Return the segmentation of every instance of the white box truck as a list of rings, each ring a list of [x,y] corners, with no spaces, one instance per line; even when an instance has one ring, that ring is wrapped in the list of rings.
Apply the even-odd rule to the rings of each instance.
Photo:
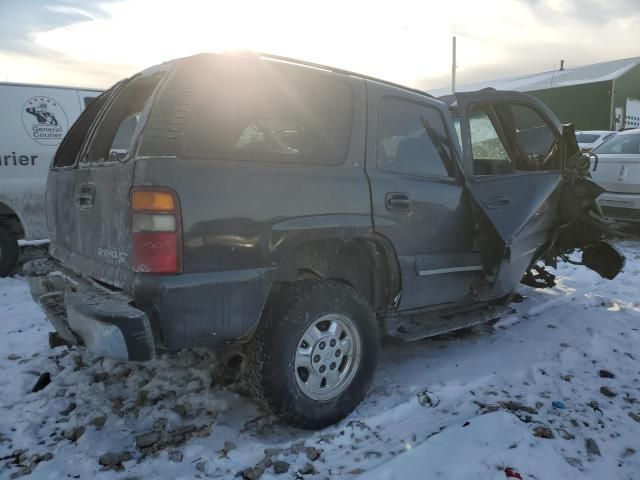
[[[0,276],[7,276],[16,266],[19,251],[18,239],[30,241],[47,239],[48,235],[46,223],[45,188],[48,169],[58,146],[83,109],[102,92],[94,89],[0,82]]]

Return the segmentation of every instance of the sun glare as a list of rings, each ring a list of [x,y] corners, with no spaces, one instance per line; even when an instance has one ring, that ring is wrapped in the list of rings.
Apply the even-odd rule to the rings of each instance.
[[[218,3],[189,0],[170,4],[140,0],[130,0],[104,6],[111,18],[91,20],[36,34],[35,43],[81,61],[130,66],[141,68],[173,58],[205,51],[248,50],[266,52],[328,64],[407,83],[417,78],[448,71],[450,63],[450,39],[454,28],[445,20],[448,7],[408,3],[402,8],[382,8],[368,2],[368,16],[361,15],[366,5],[359,2],[327,2],[311,7],[306,3],[287,0],[280,2],[232,2]],[[480,43],[472,40],[466,45],[468,54],[480,56]]]

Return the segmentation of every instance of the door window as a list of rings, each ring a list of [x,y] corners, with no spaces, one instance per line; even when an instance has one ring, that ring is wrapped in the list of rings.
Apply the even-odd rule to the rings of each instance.
[[[524,105],[495,103],[473,106],[469,114],[469,119],[474,175],[490,175],[505,174],[517,171],[553,170],[560,168],[560,162],[556,132],[536,110]]]
[[[404,174],[431,177],[454,177],[452,150],[450,140],[447,134],[442,116],[438,110],[422,105],[402,100],[390,98],[384,98],[379,102],[378,110],[377,157],[377,167],[382,170]]]
[[[489,115],[488,111],[483,108],[472,111],[469,117],[474,173],[477,175],[491,175],[503,173],[508,173],[513,171],[513,165],[502,140],[499,135]]]

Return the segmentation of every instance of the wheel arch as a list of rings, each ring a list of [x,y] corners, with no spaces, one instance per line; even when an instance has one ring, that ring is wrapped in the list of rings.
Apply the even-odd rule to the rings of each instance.
[[[19,239],[25,238],[26,233],[25,224],[22,219],[20,213],[5,202],[0,199],[0,226],[5,227]]]
[[[390,241],[384,237],[376,234],[370,234],[365,236],[348,236],[340,235],[311,239],[301,242],[281,253],[276,263],[277,268],[274,280],[274,285],[293,282],[310,279],[330,279],[345,283],[356,289],[374,308],[377,313],[383,313],[393,306],[401,287],[401,275],[395,251]]]

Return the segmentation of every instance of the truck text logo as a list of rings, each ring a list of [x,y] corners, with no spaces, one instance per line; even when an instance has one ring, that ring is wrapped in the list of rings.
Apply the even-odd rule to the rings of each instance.
[[[58,102],[48,97],[40,96],[36,96],[28,99],[23,107],[22,120],[25,129],[28,135],[35,141],[43,145],[52,146],[58,145],[66,133],[68,128],[68,120],[66,114]]]

